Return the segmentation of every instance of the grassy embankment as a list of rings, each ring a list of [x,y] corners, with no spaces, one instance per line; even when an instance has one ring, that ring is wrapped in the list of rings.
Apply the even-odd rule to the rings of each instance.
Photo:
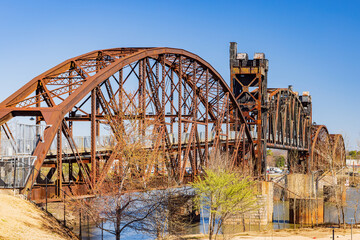
[[[35,205],[30,202],[19,197],[10,195],[11,191],[8,195],[4,191],[0,193],[0,240],[15,239],[24,239],[28,240],[49,239],[63,240],[68,239],[76,239],[76,236],[63,227],[55,218],[43,211]]]

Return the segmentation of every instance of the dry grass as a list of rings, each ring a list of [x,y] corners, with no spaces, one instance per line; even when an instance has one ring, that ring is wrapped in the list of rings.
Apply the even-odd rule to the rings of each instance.
[[[52,217],[48,215],[31,203],[18,197],[13,196],[0,193],[0,239],[24,239],[28,240],[49,239],[57,239],[61,240],[68,239],[74,239],[69,236],[64,228]]]
[[[258,232],[247,232],[224,236],[219,234],[217,238],[219,240],[308,240],[312,239],[323,240],[332,240],[332,228],[302,228],[300,229],[295,229],[273,230]],[[335,229],[335,240],[350,240],[351,236],[350,229],[342,230],[344,229]],[[199,239],[204,240],[208,239],[208,235],[199,234],[193,235],[181,236],[181,239],[192,240]],[[353,229],[353,240],[360,240],[360,229]]]

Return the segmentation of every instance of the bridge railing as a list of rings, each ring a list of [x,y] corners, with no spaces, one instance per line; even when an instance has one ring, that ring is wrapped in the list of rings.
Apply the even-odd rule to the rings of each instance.
[[[110,150],[115,146],[116,142],[113,136],[109,135],[103,135],[105,136],[100,136],[96,137],[96,148],[99,150]],[[74,137],[73,138],[75,143],[78,151],[81,152],[90,152],[91,150],[91,137],[89,136],[76,136]],[[62,152],[65,153],[69,153],[72,151],[69,144],[66,139],[67,138],[63,138],[62,141]],[[56,139],[54,139],[49,150],[48,154],[55,155],[57,154],[57,144]]]
[[[38,138],[33,139],[15,139],[16,145],[14,146],[9,139],[2,139],[1,144],[0,167],[0,188],[22,188],[30,175],[36,157],[31,155],[36,147],[36,144],[42,139]],[[116,144],[114,137],[110,135],[96,137],[96,146],[97,150],[111,150]],[[79,152],[91,152],[91,140],[90,136],[75,136],[73,138]],[[64,137],[62,140],[62,153],[72,153],[70,146]],[[169,134],[170,143],[173,145],[178,145],[178,132]],[[48,154],[55,155],[57,154],[57,148],[56,137],[51,145]],[[185,144],[189,143],[190,137],[190,133],[182,133],[181,140],[181,144]],[[199,132],[197,136],[201,143],[205,143],[205,132]],[[216,133],[213,131],[208,134],[208,142],[210,143],[214,141]],[[229,132],[228,140],[230,141],[235,139],[238,132],[234,131]],[[155,142],[147,141],[145,147],[152,148]],[[227,138],[221,135],[219,139],[223,141]]]
[[[0,156],[10,156],[18,154],[23,155],[27,155],[32,154],[37,144],[40,139],[39,137],[33,137],[35,138],[19,139],[15,139],[15,141],[13,141],[9,139],[2,139],[0,145],[1,143],[1,147]]]
[[[0,188],[23,188],[31,173],[33,165],[36,159],[36,157],[28,155],[24,155],[18,154],[20,155],[4,156],[0,156]]]
[[[116,145],[116,141],[113,136],[109,135],[105,135],[96,137],[96,146],[97,150],[110,150]],[[91,140],[90,136],[75,136],[73,138],[79,152],[91,152]],[[62,149],[63,153],[69,153],[72,151],[66,139],[64,137],[62,140]],[[178,144],[178,133],[169,133],[170,144],[174,145]],[[182,133],[181,140],[181,144],[187,144],[190,139],[190,133]],[[57,147],[56,139],[55,138],[49,150],[49,154],[56,155]],[[199,132],[198,137],[201,143],[205,142],[205,132]],[[235,139],[237,132],[235,131],[229,131],[229,139],[230,141]],[[208,135],[208,141],[211,142],[214,140],[216,133],[211,131]],[[156,140],[152,141],[145,141],[144,146],[149,148],[153,146]],[[219,140],[226,140],[226,137],[221,135]]]
[[[8,156],[25,155],[31,155],[35,149],[37,144],[42,139],[39,137],[35,137],[33,138],[19,138],[15,139],[15,145],[8,139],[2,139],[1,144],[0,157]],[[104,135],[96,137],[96,148],[101,151],[110,150],[116,145],[116,141],[112,135]],[[91,136],[75,136],[73,138],[77,148],[78,152],[91,152]],[[62,142],[62,153],[71,153],[72,151],[68,142],[64,136]],[[55,137],[50,148],[48,154],[53,155],[57,155],[57,141]],[[170,144],[174,145],[178,144],[178,133],[169,133]],[[190,133],[182,133],[181,140],[181,144],[187,144],[190,139]],[[197,137],[201,143],[205,143],[205,132],[198,132]],[[237,131],[229,131],[228,141],[234,140],[236,137]],[[209,143],[213,142],[216,135],[214,131],[208,133],[208,139]],[[145,147],[152,147],[155,143],[151,141],[147,141],[144,144]],[[219,140],[225,141],[227,137],[221,135]]]

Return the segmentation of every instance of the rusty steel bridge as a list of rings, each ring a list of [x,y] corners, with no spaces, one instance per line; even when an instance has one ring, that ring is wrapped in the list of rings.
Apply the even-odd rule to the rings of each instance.
[[[160,124],[152,131],[153,141],[145,147],[153,151],[161,150],[165,162],[162,166],[163,174],[169,174],[181,184],[187,175],[196,176],[212,161],[211,155],[215,150],[225,153],[232,163],[260,179],[266,179],[266,150],[270,148],[288,150],[288,168],[290,172],[307,173],[323,172],[330,169],[342,167],[345,163],[345,151],[344,140],[340,134],[330,134],[325,125],[314,125],[312,119],[312,104],[311,97],[307,91],[300,95],[290,87],[284,88],[267,88],[268,61],[263,53],[256,53],[253,59],[248,59],[247,53],[237,53],[237,43],[230,43],[230,86],[210,64],[200,57],[185,50],[172,48],[118,48],[93,51],[67,60],[34,78],[0,104],[1,145],[5,146],[7,141],[11,149],[6,152],[2,151],[0,162],[0,188],[18,188],[27,193],[42,195],[44,179],[39,173],[46,169],[47,179],[53,179],[48,184],[54,188],[55,195],[65,188],[82,189],[83,193],[90,193],[104,181],[113,164],[122,157],[117,153],[121,145],[116,137],[117,125],[116,114],[124,113],[123,121],[130,117],[126,110],[133,108],[140,109],[138,119],[155,119]],[[23,117],[30,118],[36,122],[32,126],[35,132],[29,144],[19,141],[19,130],[15,134],[10,125],[9,120]],[[108,137],[101,134],[102,125],[108,126],[109,132]],[[74,131],[80,127],[84,132],[83,137],[75,136]],[[156,163],[150,163],[147,171],[152,173]],[[68,168],[64,175],[64,163]],[[192,171],[186,171],[189,165]],[[73,170],[76,165],[77,171]]]

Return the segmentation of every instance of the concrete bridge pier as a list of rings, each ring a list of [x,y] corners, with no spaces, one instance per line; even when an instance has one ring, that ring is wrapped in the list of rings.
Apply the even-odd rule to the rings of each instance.
[[[324,222],[324,203],[323,198],[315,199],[317,198],[299,198],[293,197],[295,198],[289,198],[289,223],[294,224],[300,224],[309,225],[320,224]]]
[[[289,222],[293,224],[302,224],[309,225],[320,224],[324,222],[324,201],[323,194],[319,194],[318,184],[312,175],[306,174],[288,174],[287,177],[287,185],[289,205]]]
[[[266,225],[272,222],[273,210],[273,191],[274,193],[273,186],[274,186],[273,182],[262,181],[258,183],[257,188],[258,192],[257,199],[257,203],[259,207],[251,211],[244,214],[234,214],[227,220],[227,224],[243,224],[245,230],[245,226],[254,225],[258,226],[262,225]]]

